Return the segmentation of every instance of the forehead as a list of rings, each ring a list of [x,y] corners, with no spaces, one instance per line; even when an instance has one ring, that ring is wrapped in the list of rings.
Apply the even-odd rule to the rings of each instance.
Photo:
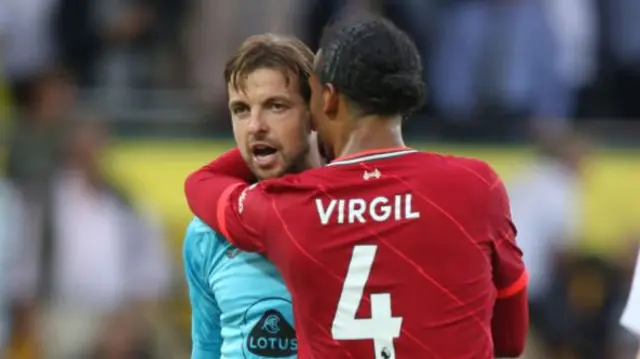
[[[239,78],[237,84],[228,83],[227,88],[230,102],[238,101],[251,102],[262,102],[273,97],[279,97],[293,99],[301,97],[298,77],[292,73],[285,74],[282,70],[269,68],[261,68],[250,73],[244,78]]]

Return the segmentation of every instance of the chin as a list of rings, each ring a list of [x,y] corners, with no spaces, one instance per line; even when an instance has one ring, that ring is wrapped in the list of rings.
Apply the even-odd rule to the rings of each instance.
[[[252,171],[256,177],[260,180],[272,179],[275,178],[282,177],[285,173],[285,172],[284,168],[280,167],[276,167],[268,169],[253,169]]]

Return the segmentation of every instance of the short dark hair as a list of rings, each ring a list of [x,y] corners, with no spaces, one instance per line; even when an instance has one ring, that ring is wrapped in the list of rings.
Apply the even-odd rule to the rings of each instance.
[[[308,80],[312,71],[314,54],[304,43],[295,37],[268,33],[249,37],[241,45],[234,56],[226,63],[224,74],[225,83],[232,85],[237,90],[245,90],[245,79],[253,72],[262,68],[269,68],[281,71],[288,83],[291,72],[298,76],[301,96],[308,102],[310,98],[310,91]]]
[[[408,36],[389,21],[374,15],[365,14],[356,20],[352,19],[331,25],[324,32],[320,45],[321,54],[315,68],[316,73],[322,83],[330,83],[356,106],[361,115],[406,115],[419,108],[423,105],[426,93],[426,86],[424,82],[422,60],[415,44]]]

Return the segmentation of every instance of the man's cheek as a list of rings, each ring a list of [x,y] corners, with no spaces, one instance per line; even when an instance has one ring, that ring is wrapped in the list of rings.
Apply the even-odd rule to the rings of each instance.
[[[242,146],[239,142],[238,144],[238,148],[240,149],[241,154],[243,158],[246,163],[251,164],[252,162],[252,155],[249,150],[246,149],[246,146]]]
[[[285,151],[286,150],[282,150],[280,151],[279,152],[279,156],[278,167],[280,167],[280,170],[285,167],[287,167],[290,160],[290,157],[289,152]]]

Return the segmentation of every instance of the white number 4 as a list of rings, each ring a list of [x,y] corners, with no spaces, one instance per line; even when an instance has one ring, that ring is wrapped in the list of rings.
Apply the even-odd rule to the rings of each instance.
[[[356,313],[363,295],[364,289],[370,273],[377,249],[376,245],[361,245],[354,248],[332,326],[332,337],[337,340],[354,340],[373,339],[376,359],[396,359],[393,339],[399,337],[402,323],[402,317],[393,317],[391,311],[391,298],[389,293],[371,294],[370,298],[371,306],[371,318],[363,319],[355,319]]]

